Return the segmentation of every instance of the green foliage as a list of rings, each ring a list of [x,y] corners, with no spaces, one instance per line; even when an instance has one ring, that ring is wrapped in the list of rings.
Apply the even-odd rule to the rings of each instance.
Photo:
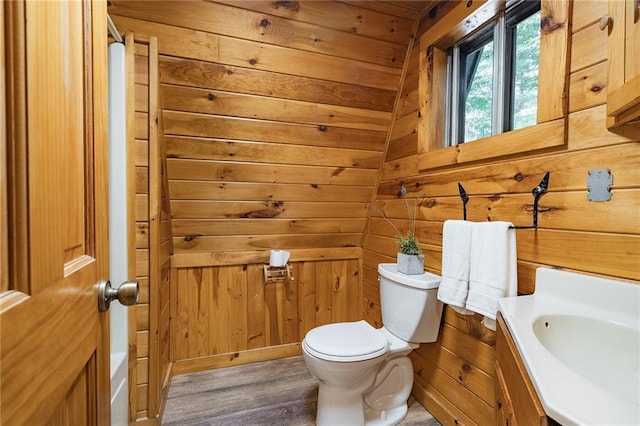
[[[413,232],[409,231],[406,238],[405,238],[400,235],[397,236],[397,241],[396,243],[401,253],[409,255],[417,255],[422,254],[418,241],[416,237]]]
[[[480,59],[473,79],[468,91],[465,106],[465,112],[464,141],[467,142],[486,137],[491,136],[492,132],[493,76],[494,72],[493,65],[493,42],[490,42],[480,48]]]
[[[512,86],[505,89],[512,90],[513,106],[513,130],[536,124],[537,108],[539,57],[540,23],[540,11],[525,19],[517,24],[514,34],[514,48],[512,52],[506,52],[507,55],[513,55],[513,77]],[[492,113],[494,73],[494,43],[491,41],[478,48],[480,58],[464,101],[464,141],[467,142],[490,136],[492,132]]]
[[[516,55],[514,69],[514,95],[513,128],[516,129],[536,124],[537,114],[538,79],[539,61],[540,19],[540,13],[539,11],[517,25],[516,38]]]

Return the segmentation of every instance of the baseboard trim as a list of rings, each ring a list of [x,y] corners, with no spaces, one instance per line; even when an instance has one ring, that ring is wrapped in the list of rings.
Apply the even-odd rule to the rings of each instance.
[[[414,375],[414,382],[412,390],[412,395],[437,421],[443,425],[474,424],[473,422],[456,409],[452,409],[452,404],[448,401],[443,396],[433,389],[429,390],[424,387],[424,384],[420,383],[421,377]]]
[[[176,361],[173,362],[172,375],[177,375],[219,368],[277,359],[301,354],[301,347],[300,343],[293,343],[284,345],[233,352],[210,356]]]
[[[160,424],[159,419],[157,418],[141,418],[143,419],[138,419],[134,422],[129,422],[130,426],[159,426]]]
[[[158,418],[161,419],[163,418],[164,412],[170,389],[171,381],[173,374],[173,363],[169,363],[164,377],[162,383],[160,403]]]

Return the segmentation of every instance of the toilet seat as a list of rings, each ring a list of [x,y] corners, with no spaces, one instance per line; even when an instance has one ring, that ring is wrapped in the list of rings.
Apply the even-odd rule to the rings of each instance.
[[[303,342],[303,346],[308,353],[318,358],[331,361],[346,362],[362,361],[372,359],[383,355],[388,351],[389,343],[385,336],[370,325],[365,320],[355,322],[346,322],[329,324],[315,328],[308,332]]]

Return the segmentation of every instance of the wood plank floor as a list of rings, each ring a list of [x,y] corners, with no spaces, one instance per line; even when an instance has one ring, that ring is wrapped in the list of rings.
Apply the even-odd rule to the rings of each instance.
[[[314,425],[317,402],[317,380],[311,376],[301,355],[282,359],[182,375],[173,378],[161,425],[199,426],[210,425],[288,425],[293,426]],[[439,424],[416,400],[411,397],[409,413],[401,425],[439,426]]]

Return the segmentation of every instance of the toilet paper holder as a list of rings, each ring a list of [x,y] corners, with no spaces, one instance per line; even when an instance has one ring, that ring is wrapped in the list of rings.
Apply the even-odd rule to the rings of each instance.
[[[266,264],[263,266],[264,272],[265,282],[268,283],[289,281],[293,281],[294,279],[291,275],[291,268],[289,264],[284,265],[286,266],[277,267]]]

